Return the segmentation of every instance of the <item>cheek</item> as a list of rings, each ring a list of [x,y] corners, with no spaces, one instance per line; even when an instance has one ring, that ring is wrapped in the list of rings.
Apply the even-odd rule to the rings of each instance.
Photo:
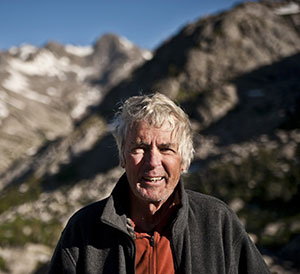
[[[128,167],[131,166],[129,167],[134,167],[139,165],[143,160],[143,156],[142,154],[138,154],[132,155],[133,154],[128,154],[126,158],[126,162]]]
[[[181,164],[181,160],[179,159],[173,159],[173,160],[168,162],[169,169],[170,169],[175,176],[180,175],[183,169],[183,166]]]

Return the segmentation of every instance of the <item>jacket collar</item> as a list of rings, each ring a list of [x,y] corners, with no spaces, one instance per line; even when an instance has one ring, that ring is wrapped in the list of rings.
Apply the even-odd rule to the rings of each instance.
[[[107,198],[107,202],[105,206],[102,214],[100,218],[102,222],[112,226],[128,234],[128,231],[126,226],[129,213],[129,204],[130,206],[129,197],[129,185],[127,179],[126,173],[124,173],[118,181],[110,196]],[[180,180],[176,188],[180,195],[180,205],[176,216],[172,225],[173,229],[172,228],[173,233],[177,234],[182,232],[183,228],[187,223],[188,213],[188,200],[187,195],[184,189],[184,185],[181,180]]]
[[[100,218],[102,222],[112,226],[128,234],[126,226],[127,218],[129,210],[129,194],[128,183],[127,178],[125,172],[118,181],[111,194],[107,199],[107,202]]]

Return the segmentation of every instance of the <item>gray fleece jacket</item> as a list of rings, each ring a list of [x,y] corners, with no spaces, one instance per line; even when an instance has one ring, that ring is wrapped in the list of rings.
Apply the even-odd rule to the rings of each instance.
[[[174,220],[170,225],[171,237],[171,245],[176,273],[213,274],[234,274],[239,273],[264,274],[269,272],[259,252],[248,236],[238,219],[231,209],[218,199],[188,190],[184,190],[183,185],[180,181],[178,186],[181,196],[181,205]],[[126,226],[128,213],[128,182],[124,173],[109,198],[92,204],[80,210],[71,217],[58,243],[52,258],[48,274],[66,273],[71,274],[130,273],[135,273],[135,244]]]

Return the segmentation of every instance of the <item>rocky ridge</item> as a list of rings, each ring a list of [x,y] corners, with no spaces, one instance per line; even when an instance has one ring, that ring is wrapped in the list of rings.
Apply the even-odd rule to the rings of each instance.
[[[107,90],[100,103],[90,110],[88,115],[76,122],[68,136],[51,140],[34,155],[28,159],[27,164],[16,173],[9,172],[1,178],[6,182],[0,197],[0,236],[4,246],[0,248],[0,268],[2,258],[10,267],[14,257],[6,254],[16,254],[21,249],[29,251],[44,250],[37,260],[42,264],[46,263],[61,229],[67,219],[78,207],[106,196],[123,170],[114,167],[118,164],[112,139],[107,133],[107,125],[117,102],[137,93],[158,90],[172,97],[186,109],[192,120],[195,131],[196,156],[189,173],[184,177],[188,187],[222,198],[237,212],[253,239],[261,249],[273,273],[297,273],[297,255],[299,251],[297,245],[300,233],[299,222],[299,190],[300,180],[299,167],[300,155],[299,108],[300,88],[298,79],[299,71],[299,34],[287,13],[282,14],[282,10],[292,4],[289,0],[275,5],[269,3],[245,3],[225,12],[203,18],[185,27],[156,50],[152,59],[135,69],[129,77],[112,85]],[[33,262],[25,273],[32,273],[37,265]],[[91,83],[102,85],[101,80],[91,77]],[[1,268],[10,273],[22,273],[12,269],[5,270],[5,263]],[[35,273],[43,273],[43,265]],[[106,155],[107,160],[103,161],[99,155]],[[113,70],[107,70],[108,77]],[[34,237],[41,234],[42,238]]]
[[[60,45],[54,42],[50,42],[42,48],[27,45],[12,48],[6,52],[0,53],[0,153],[1,157],[0,174],[16,162],[27,158],[33,155],[47,142],[68,134],[74,129],[74,123],[85,115],[89,107],[99,103],[109,88],[128,76],[132,70],[150,58],[152,54],[148,51],[140,49],[124,38],[111,34],[107,34],[102,37],[92,46],[81,47],[72,45]]]

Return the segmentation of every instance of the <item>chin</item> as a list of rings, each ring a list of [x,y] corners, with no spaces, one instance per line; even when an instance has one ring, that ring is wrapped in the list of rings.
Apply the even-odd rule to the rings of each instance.
[[[159,203],[164,201],[167,200],[170,195],[168,194],[163,195],[160,193],[155,193],[151,194],[147,193],[143,193],[145,192],[141,190],[142,191],[139,191],[140,196],[143,200],[154,203]]]

